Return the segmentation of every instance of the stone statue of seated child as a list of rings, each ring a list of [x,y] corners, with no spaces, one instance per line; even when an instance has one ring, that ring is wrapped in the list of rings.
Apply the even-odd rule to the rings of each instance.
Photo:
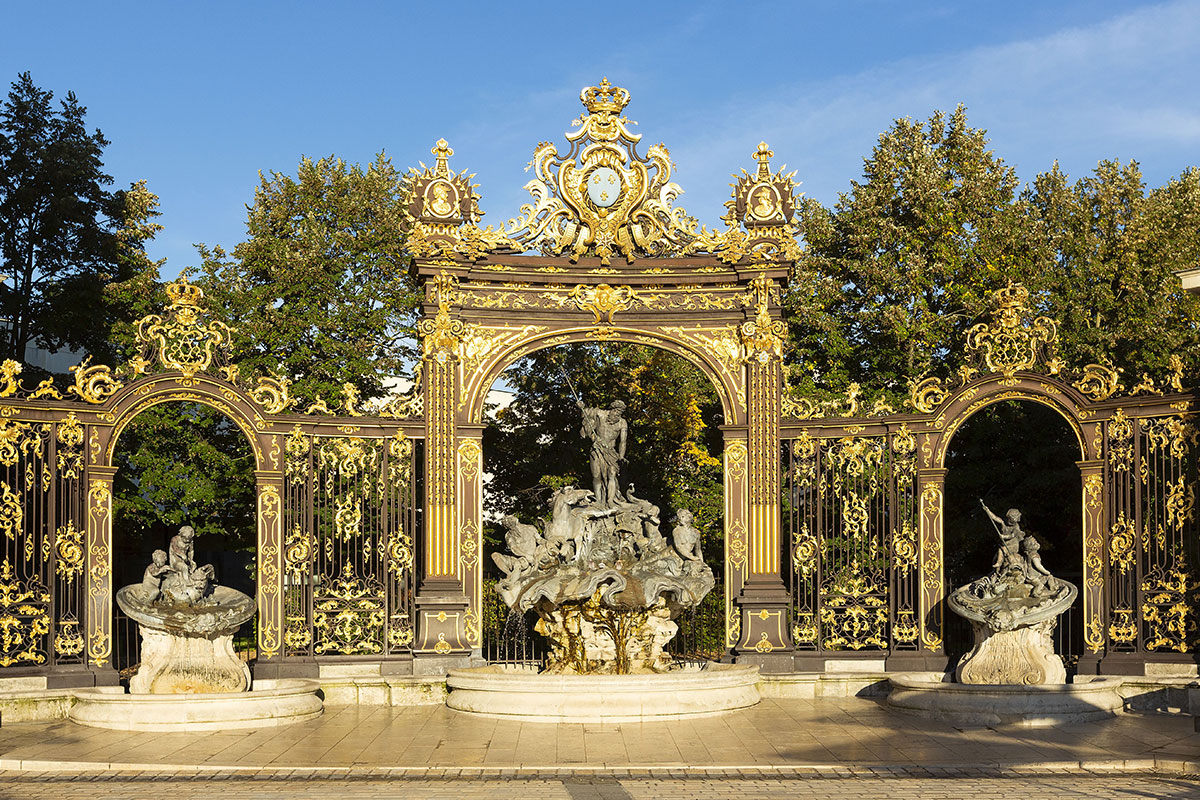
[[[160,549],[153,552],[151,564],[146,567],[141,585],[141,592],[144,603],[153,603],[161,597],[162,592],[161,585],[164,577],[173,572],[167,564],[168,558],[167,553]]]

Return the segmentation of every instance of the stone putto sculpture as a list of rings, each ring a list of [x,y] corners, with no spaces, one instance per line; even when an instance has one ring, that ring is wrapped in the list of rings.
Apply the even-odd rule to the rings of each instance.
[[[618,489],[619,463],[624,460],[627,432],[623,403],[616,401],[607,410],[579,405],[584,418],[581,434],[591,440],[592,491],[567,485],[552,493],[541,529],[508,515],[503,522],[508,553],[493,553],[493,561],[504,574],[495,589],[514,614],[534,609],[540,618],[534,629],[552,641],[546,671],[562,673],[625,673],[667,670],[672,661],[662,648],[679,629],[673,620],[683,609],[697,605],[714,585],[714,575],[701,556],[701,535],[689,510],[679,510],[669,542],[661,531],[660,507],[637,496],[631,483],[623,495]]]
[[[245,691],[251,686],[249,669],[233,650],[232,636],[255,612],[254,600],[240,591],[216,585],[213,565],[197,565],[194,554],[195,529],[185,524],[171,540],[167,550],[155,550],[140,583],[122,587],[114,597],[126,615],[138,623],[142,639],[141,662],[137,672],[130,680],[130,693],[195,693]]]
[[[991,684],[1027,684],[1065,683],[1066,673],[1061,658],[1054,653],[1052,637],[1059,616],[1070,608],[1079,590],[1074,585],[1054,577],[1041,561],[1037,539],[1021,530],[1021,512],[1010,508],[1002,519],[981,501],[980,505],[995,527],[1000,542],[991,573],[955,590],[948,598],[949,607],[972,623],[975,640],[973,649],[959,661],[955,677],[962,683]]]

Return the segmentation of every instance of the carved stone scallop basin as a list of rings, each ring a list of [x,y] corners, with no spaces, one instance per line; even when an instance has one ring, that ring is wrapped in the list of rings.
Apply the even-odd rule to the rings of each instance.
[[[514,665],[495,665],[450,671],[447,681],[449,692],[446,704],[452,709],[493,717],[532,722],[634,722],[718,714],[755,705],[760,701],[757,666],[709,663],[701,666],[685,666],[661,673],[618,675],[578,675],[540,674],[532,669]]]
[[[251,691],[216,693],[170,694],[126,694],[118,687],[99,687],[75,690],[75,702],[69,712],[70,720],[86,726],[120,730],[166,732],[200,732],[278,726],[309,720],[321,715],[324,703],[318,693],[320,686],[319,681],[304,679],[255,680]]]
[[[889,675],[891,690],[886,701],[889,707],[902,712],[959,725],[990,727],[1004,725],[1023,727],[1049,727],[1110,718],[1123,712],[1123,700],[1118,691],[1123,682],[1120,677],[1077,676],[1075,683],[1024,685],[955,683],[944,680],[942,673],[914,672]]]

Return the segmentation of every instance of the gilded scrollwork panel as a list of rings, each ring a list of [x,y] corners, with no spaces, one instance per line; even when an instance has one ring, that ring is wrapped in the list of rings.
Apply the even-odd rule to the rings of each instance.
[[[280,653],[284,635],[284,616],[282,598],[283,557],[282,552],[284,545],[281,534],[281,522],[282,506],[279,487],[273,482],[259,482],[257,521],[258,527],[257,573],[259,614],[258,635],[259,657],[265,659],[275,659]]]
[[[942,602],[945,594],[943,580],[943,536],[942,525],[943,491],[940,479],[932,479],[923,486],[921,493],[920,534],[921,538],[921,560],[920,565],[922,594],[920,610],[921,624],[921,646],[932,651],[939,651],[942,646]]]
[[[87,654],[88,662],[95,667],[104,667],[108,665],[112,652],[111,618],[112,614],[111,548],[112,544],[112,474],[105,477],[96,477],[91,480],[87,499],[88,517],[86,538],[87,542],[87,607],[88,613]]]

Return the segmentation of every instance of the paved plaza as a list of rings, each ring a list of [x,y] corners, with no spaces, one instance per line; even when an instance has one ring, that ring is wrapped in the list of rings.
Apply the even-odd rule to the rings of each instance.
[[[459,713],[440,706],[404,707],[330,706],[319,720],[280,728],[200,734],[127,733],[81,727],[68,721],[14,724],[0,728],[0,798],[46,798],[71,796],[87,781],[89,798],[146,797],[159,781],[172,779],[172,797],[211,796],[217,782],[220,797],[390,797],[434,798],[507,797],[534,798],[837,797],[968,797],[979,800],[995,797],[1200,797],[1200,739],[1191,716],[1127,714],[1114,720],[1050,729],[960,728],[894,713],[874,699],[849,698],[811,700],[767,699],[754,708],[715,717],[642,724],[545,724],[502,721]]]
[[[940,776],[880,775],[867,770],[846,770],[840,776],[758,774],[748,771],[721,777],[679,774],[648,777],[570,775],[543,777],[409,778],[386,777],[371,773],[329,778],[261,771],[252,775],[176,773],[143,773],[71,776],[59,774],[0,775],[0,797],[4,800],[55,800],[85,791],[89,800],[141,800],[167,791],[172,798],[221,798],[225,800],[274,800],[278,798],[338,798],[342,800],[397,797],[414,800],[470,800],[474,798],[536,800],[684,800],[694,798],[753,800],[805,799],[813,800],[936,800],[940,798],[969,798],[973,800],[1057,800],[1064,798],[1091,798],[1095,800],[1132,800],[1139,799],[1190,800],[1200,795],[1200,780],[1184,776],[1111,774],[979,774],[979,770],[947,771]]]

